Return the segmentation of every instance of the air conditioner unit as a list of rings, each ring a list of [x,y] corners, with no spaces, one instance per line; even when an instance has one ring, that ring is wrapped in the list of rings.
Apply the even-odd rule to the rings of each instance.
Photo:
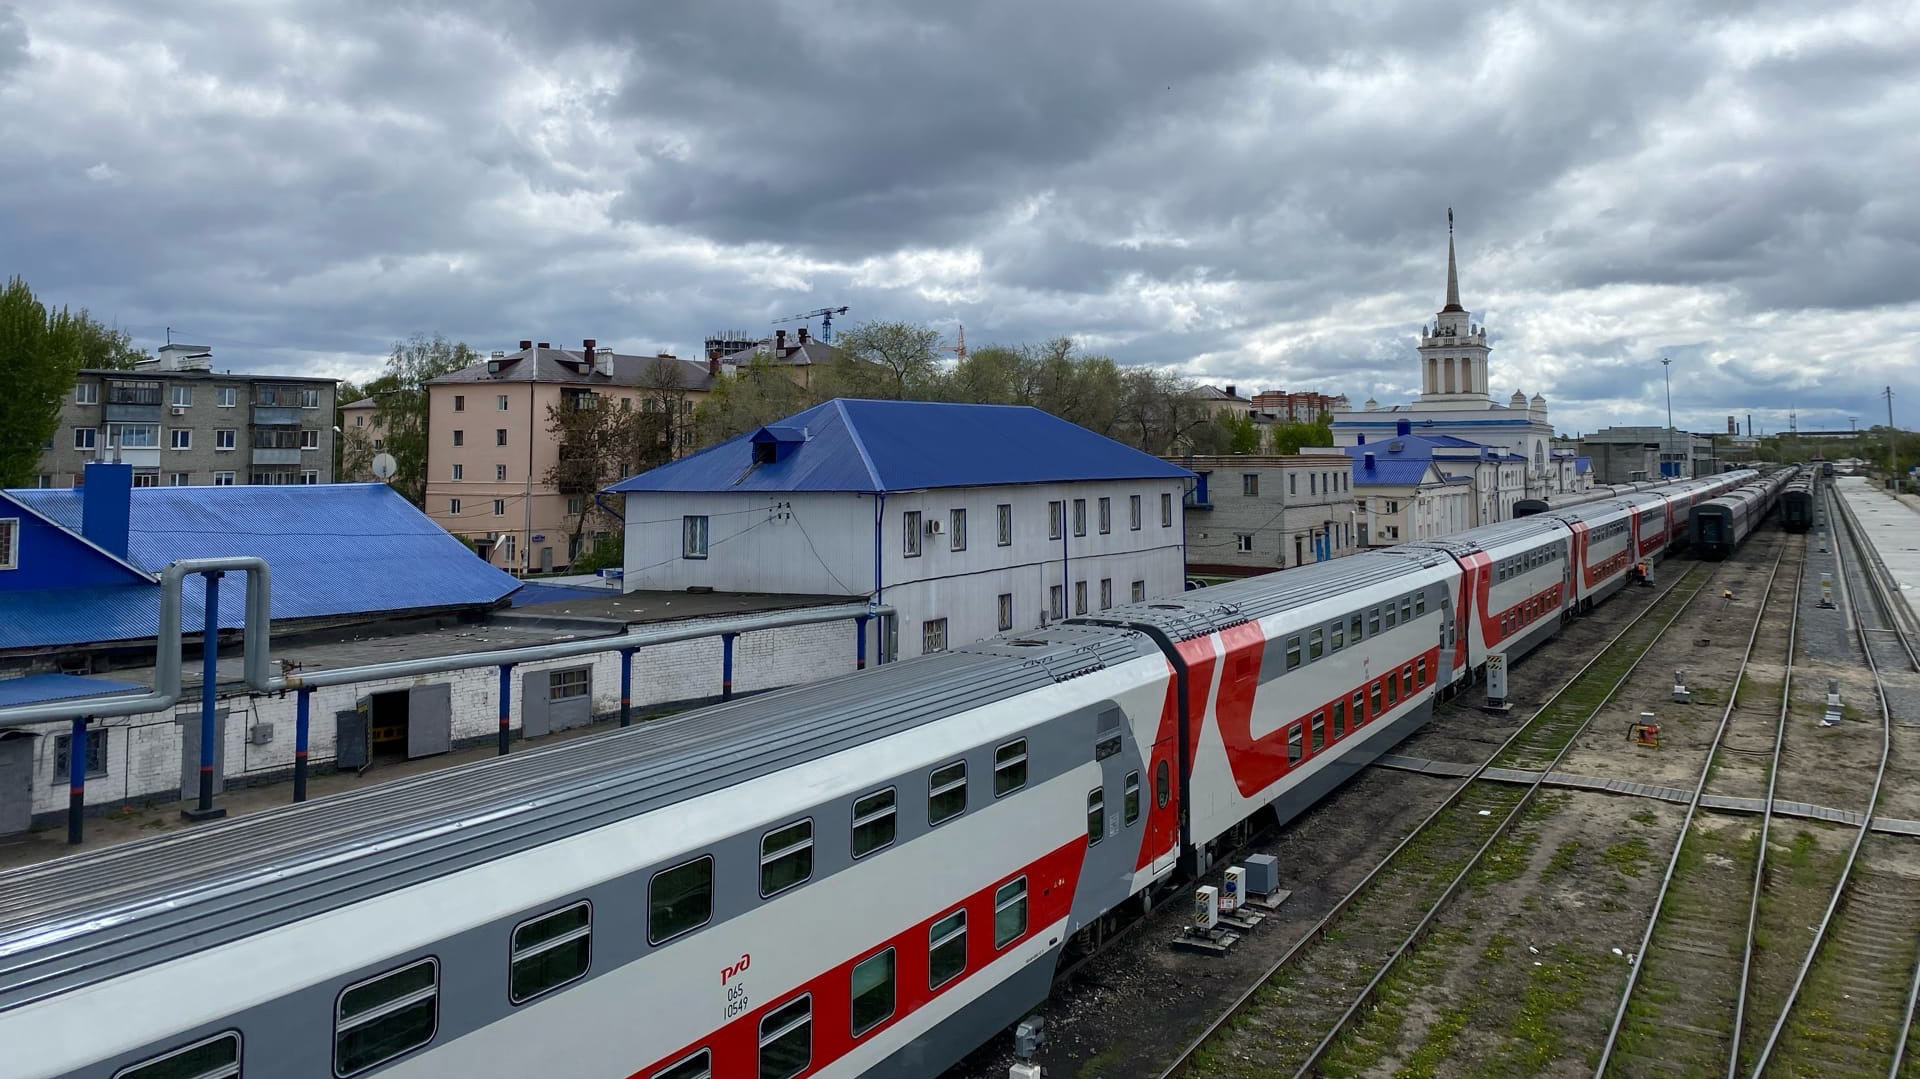
[[[172,406],[169,413],[174,416],[180,416],[185,415],[185,408],[180,406]]]
[[[937,518],[929,518],[925,524],[925,530],[928,535],[938,535],[942,532],[943,528],[941,521]]]

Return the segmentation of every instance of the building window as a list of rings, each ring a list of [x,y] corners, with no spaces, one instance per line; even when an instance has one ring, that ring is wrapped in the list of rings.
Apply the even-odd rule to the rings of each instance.
[[[791,1078],[805,1071],[811,1060],[811,995],[804,995],[767,1013],[759,1025],[759,1050],[757,1075],[769,1078]]]
[[[583,511],[583,497],[579,496],[570,496],[567,501],[567,506],[566,513],[571,516],[579,516]]]
[[[648,941],[655,946],[704,925],[710,920],[712,912],[713,860],[711,856],[702,857],[655,874],[649,885]]]
[[[1110,578],[1102,578],[1099,584],[1099,605],[1101,610],[1110,609],[1113,605],[1113,597],[1112,582]]]
[[[454,463],[451,467],[451,479],[454,481],[461,481],[464,477],[464,466],[460,463]]]
[[[99,403],[99,384],[92,382],[82,382],[76,384],[74,394],[75,404],[82,405],[94,405]]]
[[[1086,536],[1087,526],[1086,500],[1083,498],[1073,499],[1073,518],[1074,536],[1081,537]]]
[[[465,409],[465,399],[464,395],[454,395],[453,400],[453,410],[457,412],[463,412]]]
[[[1129,495],[1129,512],[1130,530],[1137,531],[1142,528],[1142,499],[1139,494]]]
[[[86,750],[86,775],[91,778],[107,776],[108,748],[110,730],[103,727],[91,727],[87,729]],[[70,761],[71,735],[61,734],[54,737],[54,757],[53,781],[56,786],[66,785],[70,778]]]
[[[895,791],[891,788],[859,798],[854,804],[851,831],[851,851],[853,858],[857,859],[891,844],[895,840],[897,824]]]
[[[1288,493],[1291,495],[1297,495],[1297,473],[1290,472],[1287,476],[1288,482]]]
[[[813,866],[813,822],[807,819],[770,831],[763,836],[760,863],[760,888],[763,899],[805,882],[811,877]]]
[[[235,449],[237,444],[237,429],[215,429],[215,451],[231,451]]]
[[[1250,534],[1236,534],[1236,551],[1243,553],[1249,553],[1253,551],[1253,546],[1254,537]]]
[[[0,519],[0,570],[13,570],[18,568],[17,538],[19,530],[17,518]]]
[[[1243,484],[1243,496],[1257,497],[1259,493],[1259,474],[1249,473],[1242,476]]]
[[[234,408],[237,404],[237,387],[216,387],[216,406],[222,408]]]
[[[505,508],[505,499],[496,499],[492,501],[492,510],[493,516],[499,517],[504,516]]]
[[[994,757],[994,798],[998,798],[1018,790],[1026,785],[1028,774],[1028,761],[1027,740],[1019,739],[1002,745],[996,749]]]
[[[588,902],[582,901],[560,911],[522,923],[513,933],[510,949],[510,1002],[518,1005],[550,990],[582,978],[589,968],[591,956],[591,910]]]
[[[1087,583],[1083,580],[1074,583],[1074,606],[1076,615],[1085,615],[1087,611]]]
[[[497,411],[507,411],[509,407],[508,402],[508,396],[504,394],[496,396],[496,405]]]
[[[922,512],[918,511],[908,511],[903,513],[903,556],[907,558],[918,557],[921,553]]]
[[[190,481],[191,473],[185,472],[172,472],[168,474],[168,481],[167,486],[175,487],[182,486],[190,486]]]
[[[1027,878],[1023,876],[998,888],[995,893],[994,940],[996,950],[1005,948],[1025,934],[1028,920],[1028,895]]]
[[[381,438],[375,438],[373,441],[373,448],[376,452],[384,450],[384,440]]]
[[[1052,619],[1065,618],[1064,605],[1064,591],[1062,585],[1051,585],[1049,589],[1049,614]]]
[[[157,471],[149,471],[139,470],[134,472],[132,486],[136,488],[146,488],[157,487],[159,478]]]
[[[496,464],[495,474],[497,482],[502,482],[507,480],[507,466],[504,464]]]
[[[561,701],[588,697],[590,692],[590,668],[586,667],[549,671],[549,702]]]
[[[161,425],[141,423],[108,424],[108,437],[109,445],[117,445],[124,448],[158,449]]]
[[[1057,540],[1063,538],[1064,518],[1064,503],[1060,501],[1050,501],[1049,506],[1049,538]]]
[[[683,558],[696,559],[708,558],[708,515],[690,515],[683,517]]]
[[[1171,527],[1173,522],[1173,501],[1171,493],[1164,492],[1160,495],[1162,527]]]
[[[927,654],[945,651],[947,646],[947,620],[943,618],[926,620],[922,626],[923,633],[922,650],[923,654]]]
[[[1007,593],[998,595],[998,631],[1010,631],[1013,627],[1013,597],[1011,593]]]
[[[316,429],[303,429],[300,434],[301,438],[301,450],[306,451],[319,449],[319,438],[320,432]]]
[[[191,449],[191,439],[192,433],[191,429],[181,428],[172,428],[169,433],[170,439],[169,443],[170,449],[178,451]]]
[[[1012,504],[1000,504],[996,506],[997,526],[997,546],[1009,546],[1012,541]]]
[[[214,486],[234,486],[236,479],[236,473],[233,471],[216,471],[212,474]]]
[[[393,1059],[431,1042],[437,1027],[438,961],[428,958],[401,969],[349,987],[340,996],[336,1009],[334,1074],[348,1076]]]
[[[462,506],[460,498],[453,498],[449,500],[449,513],[455,515],[460,514]]]
[[[299,391],[302,409],[318,409],[320,404],[320,392],[318,388],[306,388]]]
[[[457,447],[464,446],[464,431],[460,429],[456,429],[452,431],[452,445]]]
[[[966,510],[957,508],[950,511],[950,549],[954,551],[962,551],[966,549],[967,543],[967,521]]]
[[[1143,602],[1146,598],[1146,587],[1143,579],[1132,582],[1130,589],[1130,597],[1133,602]]]
[[[936,826],[961,814],[966,809],[966,762],[959,761],[935,770],[930,774],[928,809],[929,826]]]
[[[94,450],[96,446],[97,431],[93,428],[74,428],[74,450]]]
[[[188,385],[176,385],[171,386],[170,402],[173,407],[188,407],[192,406],[193,388]]]
[[[966,969],[966,911],[962,908],[934,922],[929,933],[929,988],[936,989],[961,974]]]
[[[307,469],[301,471],[301,476],[300,483],[303,485],[317,485],[319,482],[319,471],[315,469]]]
[[[496,446],[504,447],[508,445],[507,436],[507,429],[496,429]]]
[[[1098,529],[1101,534],[1109,534],[1111,530],[1111,499],[1107,497],[1100,497],[1097,504],[1098,520]]]
[[[894,1014],[896,995],[896,954],[894,948],[889,948],[856,964],[851,972],[852,1034],[857,1038]]]

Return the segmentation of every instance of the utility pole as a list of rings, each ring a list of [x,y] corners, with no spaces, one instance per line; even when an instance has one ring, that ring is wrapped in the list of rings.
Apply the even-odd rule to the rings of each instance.
[[[1896,430],[1894,426],[1893,413],[1893,393],[1890,386],[1885,386],[1883,390],[1883,396],[1887,403],[1888,421],[1889,457],[1889,467],[1890,479],[1896,491],[1898,490],[1898,483]]]
[[[1663,358],[1661,362],[1663,366],[1663,375],[1666,391],[1667,419],[1667,431],[1663,439],[1667,446],[1669,455],[1672,451],[1673,425],[1671,409],[1670,358]],[[1678,464],[1676,462],[1674,476],[1679,476]]]

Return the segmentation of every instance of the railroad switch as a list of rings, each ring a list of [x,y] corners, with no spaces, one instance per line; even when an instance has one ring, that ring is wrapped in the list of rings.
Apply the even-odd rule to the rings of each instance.
[[[1684,669],[1675,669],[1674,682],[1672,693],[1672,700],[1676,703],[1688,703],[1690,699],[1690,694],[1686,685],[1686,674]]]
[[[1660,743],[1660,726],[1654,722],[1655,714],[1651,712],[1642,712],[1640,721],[1631,724],[1629,728],[1629,739],[1639,746],[1658,749]]]

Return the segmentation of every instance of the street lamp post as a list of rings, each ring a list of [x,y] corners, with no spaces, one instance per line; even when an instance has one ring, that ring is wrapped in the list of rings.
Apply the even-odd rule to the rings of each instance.
[[[1663,377],[1665,382],[1667,413],[1667,431],[1663,439],[1670,455],[1672,447],[1673,424],[1671,411],[1670,358],[1663,358],[1661,362],[1663,366]],[[1676,462],[1674,475],[1678,476],[1679,469]]]

